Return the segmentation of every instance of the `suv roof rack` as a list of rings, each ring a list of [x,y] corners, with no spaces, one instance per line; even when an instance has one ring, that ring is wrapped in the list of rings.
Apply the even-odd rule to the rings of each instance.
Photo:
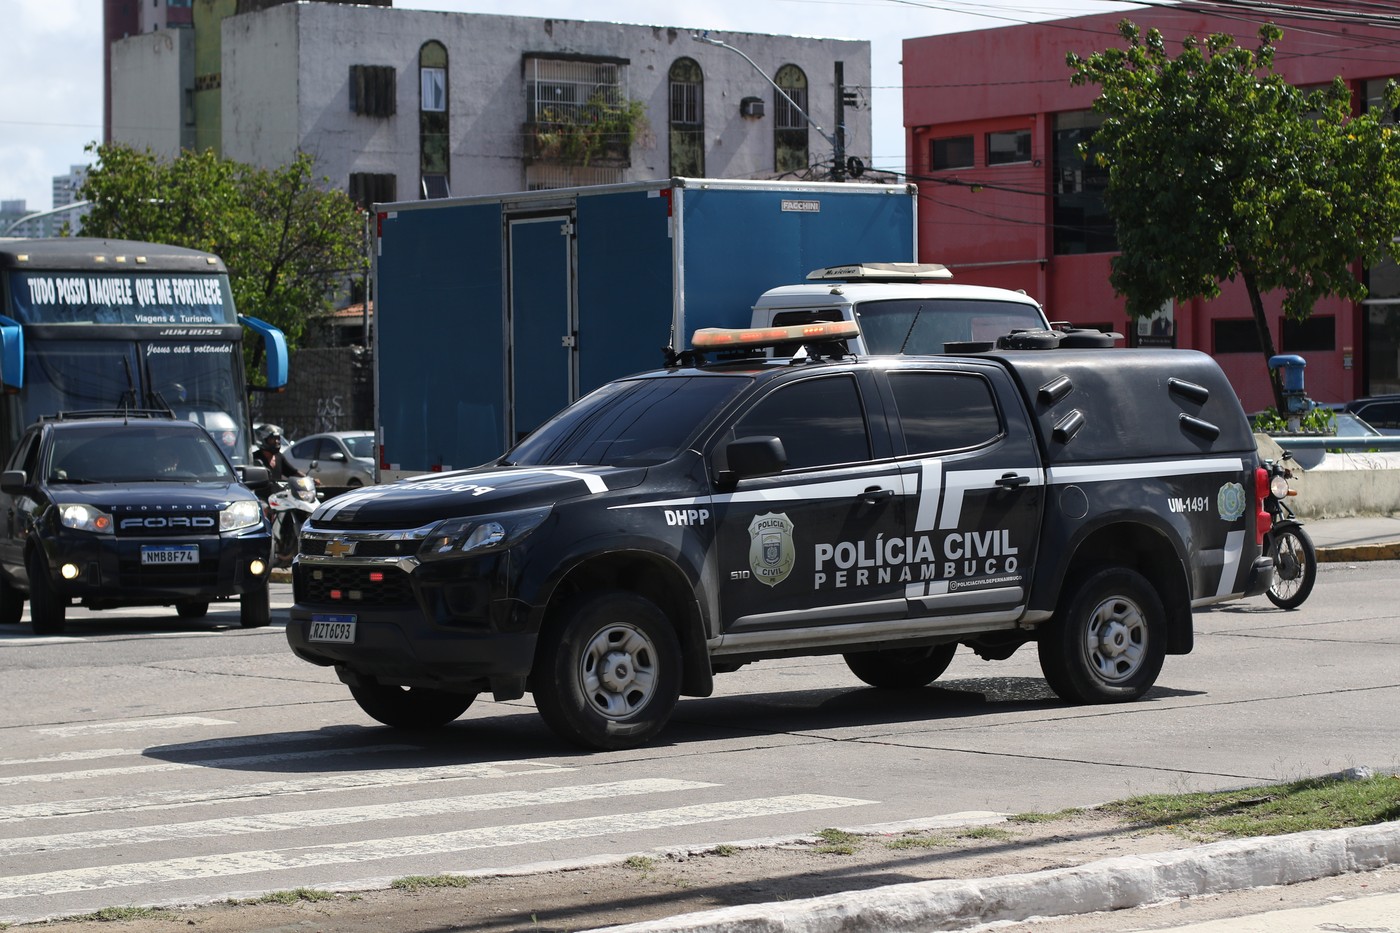
[[[175,420],[174,412],[168,409],[141,409],[121,408],[119,409],[98,409],[65,411],[52,415],[42,415],[37,419],[42,422],[54,422],[90,419],[111,419],[115,418],[130,419],[152,419]]]
[[[943,264],[904,262],[873,262],[842,265],[816,269],[806,275],[808,281],[829,281],[891,283],[911,283],[932,280],[945,280],[953,278],[952,272]]]

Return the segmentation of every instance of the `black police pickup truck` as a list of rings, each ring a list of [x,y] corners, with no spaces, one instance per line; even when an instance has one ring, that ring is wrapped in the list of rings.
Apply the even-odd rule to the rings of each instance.
[[[680,695],[710,695],[713,675],[763,658],[840,653],[858,679],[878,688],[907,688],[935,681],[962,643],[984,659],[1003,659],[1033,641],[1047,682],[1067,702],[1090,703],[1139,698],[1154,684],[1166,656],[1193,650],[1192,609],[1263,592],[1272,577],[1272,561],[1261,553],[1259,460],[1244,412],[1220,368],[1195,351],[1065,348],[1100,341],[1048,332],[1016,335],[1002,345],[1054,348],[854,359],[841,342],[857,325],[696,333],[695,347],[665,369],[615,381],[576,402],[491,465],[352,492],[324,503],[305,526],[287,637],[298,657],[334,669],[369,716],[403,729],[439,726],[459,716],[482,690],[507,700],[531,690],[540,713],[557,734],[587,747],[622,748],[641,744],[662,730]],[[705,360],[713,348],[805,340],[795,359]]]
[[[211,600],[238,597],[243,627],[265,626],[270,620],[268,582],[271,541],[261,504],[204,429],[163,411],[73,412],[42,420],[27,429],[0,477],[0,501],[6,525],[0,539],[0,624],[17,624],[28,598],[33,632],[43,634],[63,632],[67,606],[75,600],[95,610],[120,606],[173,605],[181,618],[202,618]],[[246,467],[243,479],[254,484],[268,481],[264,467]]]

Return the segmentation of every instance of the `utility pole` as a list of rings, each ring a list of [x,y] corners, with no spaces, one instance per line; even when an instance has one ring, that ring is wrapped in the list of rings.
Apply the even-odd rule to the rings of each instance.
[[[844,64],[841,60],[834,63],[835,103],[834,163],[832,177],[835,182],[845,182],[847,173],[846,168],[845,142],[846,144]]]

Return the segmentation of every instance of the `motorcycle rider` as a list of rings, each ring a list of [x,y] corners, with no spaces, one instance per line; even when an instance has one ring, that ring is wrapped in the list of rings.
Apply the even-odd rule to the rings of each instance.
[[[254,453],[254,460],[268,469],[272,480],[277,481],[292,477],[300,477],[306,475],[290,463],[281,452],[281,436],[276,433],[269,433],[262,438],[259,449]]]

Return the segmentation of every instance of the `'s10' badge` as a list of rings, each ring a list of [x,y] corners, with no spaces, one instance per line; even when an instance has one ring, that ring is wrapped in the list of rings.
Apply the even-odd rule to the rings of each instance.
[[[773,586],[787,578],[795,563],[795,549],[792,536],[793,524],[785,513],[766,513],[753,517],[748,529],[751,541],[749,553],[750,567],[754,577],[766,585]]]

